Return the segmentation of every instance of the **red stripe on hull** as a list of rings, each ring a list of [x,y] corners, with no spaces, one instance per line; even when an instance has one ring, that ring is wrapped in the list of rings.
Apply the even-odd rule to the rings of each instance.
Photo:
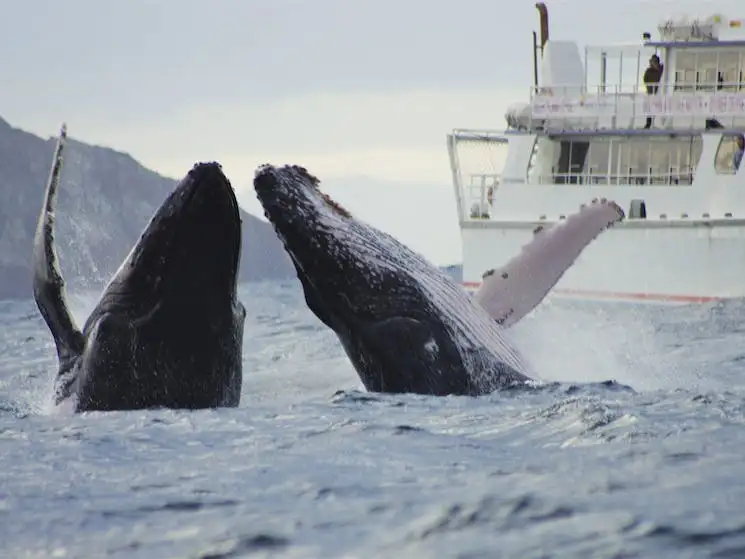
[[[724,300],[725,297],[683,295],[669,294],[647,293],[618,292],[574,289],[553,289],[552,293],[582,298],[595,299],[623,300],[636,301],[662,302],[679,303],[706,303]],[[478,282],[463,282],[464,286],[469,289],[476,289],[482,285]]]

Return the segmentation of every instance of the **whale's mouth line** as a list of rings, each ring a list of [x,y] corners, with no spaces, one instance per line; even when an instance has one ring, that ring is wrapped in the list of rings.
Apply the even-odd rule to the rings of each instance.
[[[240,213],[240,209],[235,192],[231,184],[227,183],[222,186],[228,189],[228,196],[230,203],[230,217],[233,221],[233,226],[234,230],[233,235],[234,250],[232,260],[232,269],[237,279],[240,264],[242,245],[242,219]]]

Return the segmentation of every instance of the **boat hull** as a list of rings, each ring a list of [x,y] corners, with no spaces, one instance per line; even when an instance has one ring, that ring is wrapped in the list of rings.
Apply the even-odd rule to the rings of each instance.
[[[561,278],[550,294],[557,296],[588,300],[605,300],[673,304],[693,304],[745,297],[745,220],[627,220],[604,232],[585,248],[573,265]],[[542,222],[506,222],[490,221],[477,224],[464,223],[462,227],[463,257],[463,283],[470,290],[476,289],[480,284],[482,275],[487,269],[498,268],[520,252],[521,248],[531,240],[534,228]]]

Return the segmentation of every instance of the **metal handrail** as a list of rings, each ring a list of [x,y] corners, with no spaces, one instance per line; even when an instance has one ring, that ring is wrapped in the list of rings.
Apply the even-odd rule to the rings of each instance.
[[[537,176],[537,184],[574,184],[581,185],[612,184],[620,185],[624,184],[635,185],[674,186],[690,186],[693,181],[694,170],[685,168],[677,169],[672,169],[668,172],[641,172],[632,168],[626,172],[618,173],[555,173]],[[556,179],[563,179],[561,182]]]
[[[576,84],[546,86],[540,87],[530,86],[530,100],[539,97],[543,98],[550,97],[566,98],[597,97],[601,98],[606,97],[647,95],[646,85],[642,84],[600,84],[596,85]],[[657,95],[674,94],[681,91],[692,92],[700,91],[708,93],[720,91],[726,93],[745,91],[745,81],[738,81],[728,82],[707,82],[691,83],[676,81],[669,83],[662,82],[658,84]]]

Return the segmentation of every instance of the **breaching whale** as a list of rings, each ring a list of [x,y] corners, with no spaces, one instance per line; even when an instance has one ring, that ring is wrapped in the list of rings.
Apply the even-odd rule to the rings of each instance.
[[[140,409],[159,407],[191,409],[239,405],[242,382],[242,344],[245,309],[237,297],[237,277],[240,261],[242,224],[233,188],[217,163],[197,163],[161,205],[108,285],[80,332],[69,310],[64,282],[58,264],[54,235],[55,208],[67,128],[63,125],[56,148],[35,237],[33,290],[36,303],[54,339],[59,363],[55,384],[55,403],[70,405],[75,411]]]
[[[267,216],[294,264],[309,309],[336,334],[367,391],[437,395],[479,395],[531,379],[527,361],[511,343],[501,322],[515,321],[535,307],[576,257],[574,247],[588,243],[602,230],[623,218],[623,211],[613,203],[598,202],[563,225],[536,234],[532,243],[500,272],[501,282],[485,282],[480,294],[481,304],[446,274],[388,234],[358,220],[319,189],[319,180],[302,167],[265,165],[256,170],[253,186]],[[566,253],[554,256],[545,270],[536,264],[552,250]],[[583,240],[572,240],[580,231]],[[512,300],[495,304],[502,297]],[[528,278],[527,271],[538,276]],[[517,281],[508,280],[512,273]]]

